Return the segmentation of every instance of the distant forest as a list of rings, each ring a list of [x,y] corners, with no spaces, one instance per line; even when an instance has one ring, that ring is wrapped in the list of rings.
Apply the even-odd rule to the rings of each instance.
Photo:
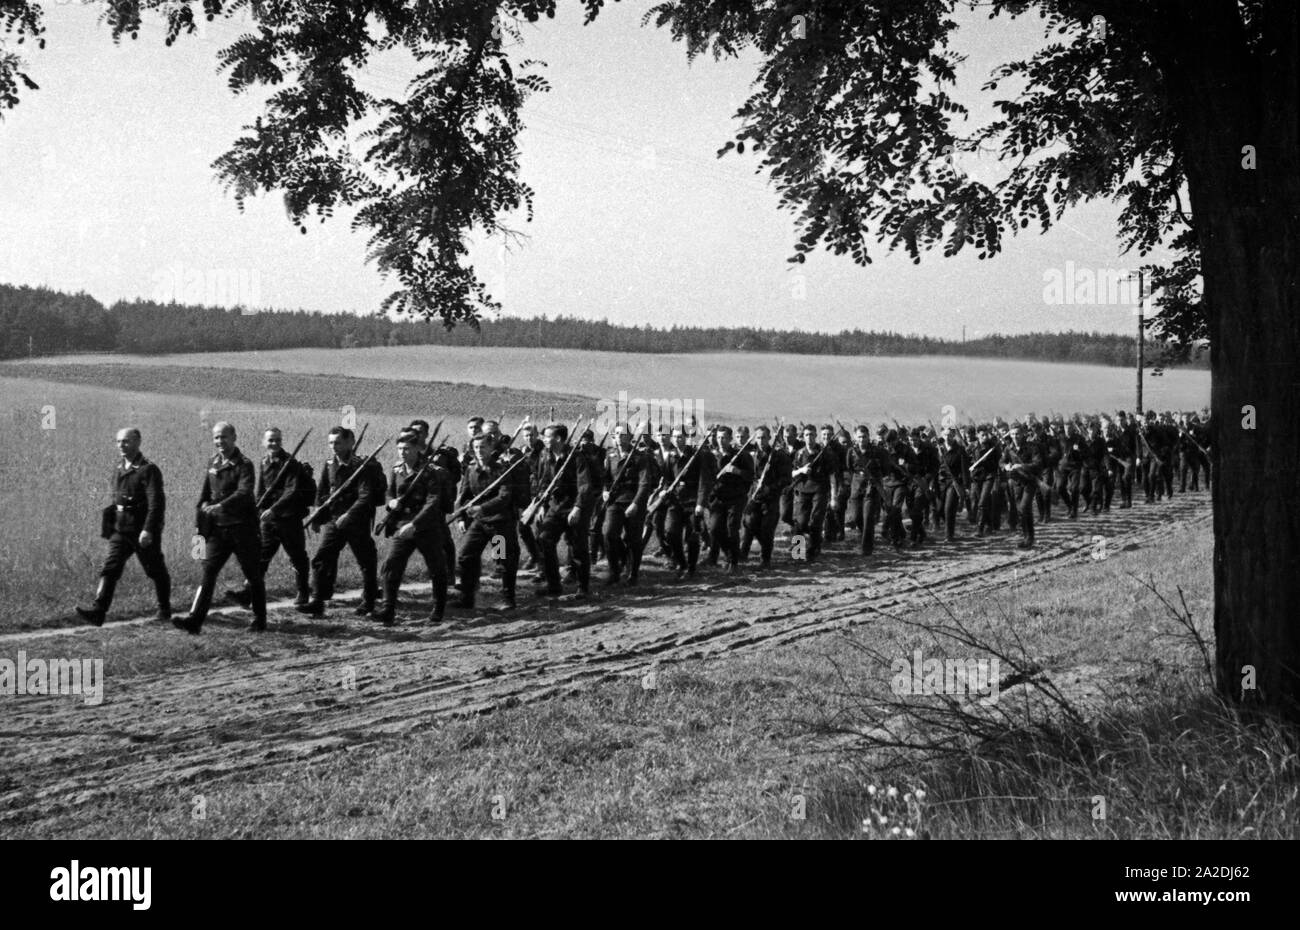
[[[449,331],[434,321],[393,320],[384,316],[292,311],[250,311],[138,300],[116,303],[107,308],[88,294],[69,295],[45,288],[19,287],[0,284],[0,359],[92,351],[150,354],[304,348],[342,348],[431,344],[436,345],[559,348],[646,353],[771,352],[819,355],[949,355],[1133,366],[1136,353],[1135,338],[1126,335],[1075,332],[988,336],[963,342],[915,335],[855,330],[831,334],[747,328],[626,326],[567,317],[524,319],[508,317],[484,322],[478,330],[462,325]],[[1147,364],[1171,364],[1177,353],[1148,339]],[[1208,369],[1208,357],[1203,353],[1186,365]]]

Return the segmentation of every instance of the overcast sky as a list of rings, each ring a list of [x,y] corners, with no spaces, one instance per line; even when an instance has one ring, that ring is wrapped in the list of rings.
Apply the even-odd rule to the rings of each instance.
[[[1068,226],[1011,240],[998,258],[980,263],[970,248],[954,259],[926,253],[920,265],[875,249],[875,264],[861,269],[847,259],[820,252],[800,268],[789,264],[794,225],[749,159],[714,155],[730,137],[732,111],[747,96],[757,58],[687,65],[684,50],[660,31],[638,25],[648,2],[609,4],[593,26],[582,27],[580,4],[565,2],[555,20],[524,27],[522,56],[544,59],[553,90],[528,104],[521,143],[523,180],[536,191],[535,216],[523,248],[507,255],[494,241],[475,247],[476,264],[509,315],[565,314],[620,323],[748,325],[815,330],[884,329],[953,338],[990,332],[1078,329],[1132,332],[1132,306],[1048,305],[1043,293],[1052,274],[1137,267],[1137,256],[1121,256],[1115,232],[1116,205],[1095,203],[1066,216]],[[242,216],[215,180],[211,165],[259,111],[259,97],[233,97],[216,69],[215,52],[242,31],[232,23],[214,24],[166,49],[158,23],[115,48],[99,18],[100,4],[48,4],[46,51],[25,47],[40,87],[0,120],[0,281],[86,291],[103,301],[208,295],[260,306],[369,313],[394,287],[364,262],[364,236],[350,233],[345,213],[301,236],[288,222],[279,196],[253,199]],[[969,55],[959,98],[989,113],[976,88],[1001,55],[1028,48],[1040,38],[1037,16],[1016,22],[961,13],[957,48]],[[370,86],[398,96],[410,69],[394,59],[374,68]]]

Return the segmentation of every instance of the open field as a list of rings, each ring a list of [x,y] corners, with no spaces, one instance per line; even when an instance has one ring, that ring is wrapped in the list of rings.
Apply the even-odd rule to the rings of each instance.
[[[1298,813],[1294,754],[1223,719],[1208,698],[1197,651],[1136,577],[1155,575],[1166,597],[1180,586],[1199,632],[1210,635],[1209,512],[1203,492],[1161,505],[1044,527],[1039,551],[1019,553],[1005,536],[862,560],[839,550],[813,571],[783,564],[770,575],[665,584],[662,570],[650,569],[647,586],[583,606],[525,607],[512,616],[458,611],[439,629],[419,625],[428,595],[421,590],[391,631],[336,613],[325,622],[305,623],[282,607],[272,613],[272,632],[251,641],[236,611],[192,640],[147,622],[4,636],[3,652],[105,658],[104,702],[90,707],[74,697],[13,697],[1,743],[8,764],[0,784],[0,823],[9,836],[854,836],[872,806],[866,784],[928,789],[916,826],[932,836],[1294,836]],[[1015,641],[1085,717],[1089,743],[1018,749],[1016,741],[886,771],[855,735],[855,707],[888,691],[891,670],[863,658],[863,642],[887,655],[953,655],[952,645],[924,632],[950,612],[1003,648]],[[1013,707],[1026,689],[1007,684],[1000,702]],[[1109,543],[1105,561],[1090,557],[1096,534]],[[1109,802],[1105,819],[1092,815],[1099,794]]]
[[[641,356],[621,353],[568,350],[420,346],[337,350],[320,349],[157,356],[60,356],[59,365],[112,362],[150,366],[221,367],[306,373],[334,372],[357,377],[467,382],[506,387],[525,384],[538,391],[613,399],[623,390],[631,397],[699,399],[709,419],[714,409],[766,420],[779,416],[823,421],[833,414],[845,420],[940,419],[945,405],[953,405],[958,417],[1022,416],[1027,412],[1114,410],[1133,407],[1134,372],[1123,368],[1024,361],[936,357],[840,357],[732,353]],[[1209,372],[1173,369],[1160,377],[1146,377],[1144,401],[1154,409],[1198,409],[1209,404]]]

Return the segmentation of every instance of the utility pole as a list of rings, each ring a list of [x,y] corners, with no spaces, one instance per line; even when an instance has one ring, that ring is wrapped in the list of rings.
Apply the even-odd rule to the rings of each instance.
[[[1138,293],[1137,316],[1138,321],[1137,338],[1136,393],[1136,408],[1140,417],[1144,411],[1143,400],[1144,335],[1144,273],[1139,269],[1138,276]]]

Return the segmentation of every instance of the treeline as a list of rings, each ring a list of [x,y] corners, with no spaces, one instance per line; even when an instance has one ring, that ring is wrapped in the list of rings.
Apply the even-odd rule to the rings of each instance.
[[[449,331],[435,321],[393,320],[384,316],[292,311],[249,311],[139,300],[116,303],[107,309],[87,294],[68,295],[48,289],[0,285],[0,357],[37,356],[79,351],[111,351],[140,354],[304,348],[342,348],[431,344],[442,345],[552,348],[642,353],[767,352],[819,355],[949,355],[1131,366],[1135,357],[1134,337],[1109,333],[1037,333],[988,336],[963,342],[915,335],[854,330],[831,334],[749,328],[624,326],[569,317],[525,319],[507,317],[484,323],[478,331],[463,325]],[[1148,360],[1158,364],[1164,346],[1148,345]],[[1205,355],[1189,363],[1196,367],[1209,367]]]

